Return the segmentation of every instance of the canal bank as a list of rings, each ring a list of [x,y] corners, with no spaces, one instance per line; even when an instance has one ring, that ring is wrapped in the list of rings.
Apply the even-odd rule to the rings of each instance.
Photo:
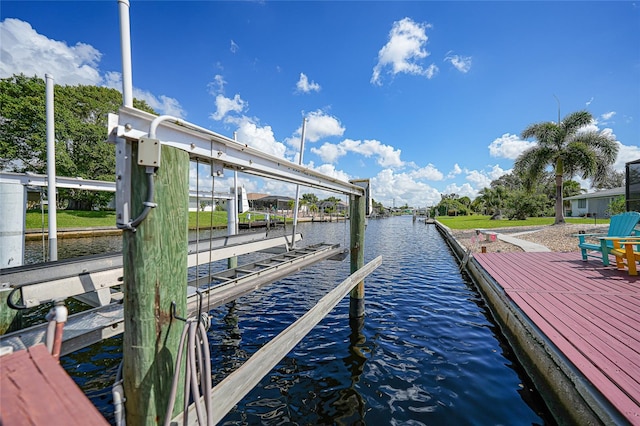
[[[463,268],[467,271],[484,297],[496,321],[511,345],[513,350],[559,423],[566,424],[638,424],[638,408],[633,396],[627,404],[617,401],[625,396],[613,396],[609,388],[617,386],[612,379],[610,383],[596,372],[586,377],[584,371],[591,360],[581,358],[570,342],[570,336],[564,340],[562,326],[570,328],[570,324],[549,327],[546,319],[538,317],[534,320],[530,317],[536,309],[526,311],[514,300],[514,295],[505,283],[512,279],[525,281],[524,276],[527,269],[546,267],[551,274],[563,275],[554,253],[525,253],[509,253],[469,254],[445,225],[437,223],[438,228]],[[487,259],[515,255],[522,257],[545,257],[536,267],[523,263],[515,263],[511,258],[501,266],[510,270],[487,272]],[[550,297],[560,299],[565,296],[561,288],[552,290]],[[528,270],[530,274],[536,276],[533,280],[544,281],[544,273]],[[570,254],[564,254],[572,268],[581,263],[573,261]],[[593,369],[608,370],[608,366],[595,364]],[[564,320],[570,322],[571,313],[565,315]],[[573,290],[571,297],[582,292]],[[597,337],[597,331],[593,331],[592,339]],[[548,337],[551,330],[554,338]],[[519,290],[521,294],[526,294],[525,290]],[[548,260],[553,259],[554,265]],[[566,342],[563,346],[559,341]]]
[[[112,227],[94,227],[72,228],[59,228],[57,231],[57,239],[86,238],[90,238],[106,236],[121,235],[123,231],[114,226]],[[48,239],[48,229],[29,229],[25,231],[25,241],[39,241],[43,239]],[[308,217],[302,217],[298,218],[298,222],[306,222],[319,223],[344,221],[344,218],[332,217],[319,217],[312,216]],[[226,229],[228,225],[215,226],[211,228],[200,226],[199,230],[218,229]],[[255,225],[253,226],[247,226],[248,229],[260,227]],[[291,226],[291,221],[287,223]]]

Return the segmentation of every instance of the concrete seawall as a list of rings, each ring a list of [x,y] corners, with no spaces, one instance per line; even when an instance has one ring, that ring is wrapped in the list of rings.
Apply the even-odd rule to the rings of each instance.
[[[517,357],[538,390],[558,424],[580,424],[585,425],[608,424],[619,424],[616,419],[620,417],[611,411],[611,407],[573,365],[505,293],[501,286],[482,268],[472,255],[467,254],[465,248],[452,234],[449,228],[437,221],[436,226],[450,247],[459,263],[464,263],[464,268],[471,277],[484,298],[493,316]]]

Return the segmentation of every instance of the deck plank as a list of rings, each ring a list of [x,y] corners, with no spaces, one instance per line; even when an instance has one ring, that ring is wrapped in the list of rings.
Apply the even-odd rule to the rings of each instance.
[[[583,263],[579,252],[561,253],[515,253],[490,253],[474,255],[478,262],[493,278],[506,294],[599,391],[633,424],[640,423],[640,291],[640,277],[629,276],[626,271],[616,270],[615,263],[607,268],[595,259]]]
[[[108,425],[108,423],[82,391],[58,363],[49,353],[44,345],[38,345],[1,357],[0,362],[0,424],[13,425],[40,425],[63,424],[72,426],[93,425]]]

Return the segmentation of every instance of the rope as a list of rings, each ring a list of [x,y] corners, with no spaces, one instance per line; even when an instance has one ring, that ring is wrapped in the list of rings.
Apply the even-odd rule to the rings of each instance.
[[[210,354],[206,328],[201,318],[206,317],[208,322],[208,315],[204,314],[202,317],[188,319],[183,330],[180,341],[168,407],[165,417],[164,425],[169,426],[171,422],[171,416],[174,408],[183,355],[186,341],[187,345],[187,357],[185,361],[186,365],[183,420],[183,424],[188,424],[188,408],[190,399],[194,401],[198,423],[200,425],[213,426],[212,417],[211,392],[212,388]],[[204,396],[204,408],[200,400]]]

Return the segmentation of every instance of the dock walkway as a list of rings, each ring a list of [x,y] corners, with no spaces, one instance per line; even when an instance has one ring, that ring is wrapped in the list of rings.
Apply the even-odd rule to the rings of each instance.
[[[640,313],[640,278],[630,276],[624,271],[619,271],[612,267],[604,267],[600,261],[582,262],[579,252],[559,253],[553,252],[515,253],[487,253],[473,255],[478,264],[507,296],[504,300],[513,302],[518,308],[548,340],[569,364],[577,369],[578,374],[567,373],[575,382],[576,389],[601,420],[635,424],[640,424]]]
[[[44,345],[37,345],[30,348],[2,356],[0,360],[0,425],[50,425],[63,424],[71,426],[96,425],[108,426],[108,423],[73,380],[49,353]]]

